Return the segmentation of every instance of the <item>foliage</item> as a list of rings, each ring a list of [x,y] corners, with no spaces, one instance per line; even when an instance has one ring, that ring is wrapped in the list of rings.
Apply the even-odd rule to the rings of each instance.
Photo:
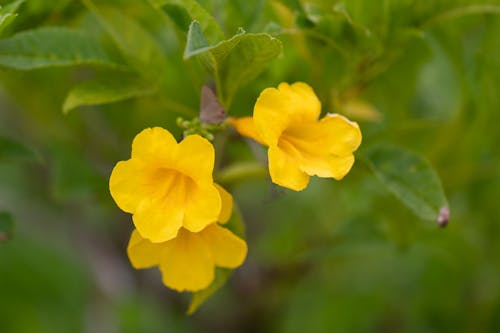
[[[217,331],[262,332],[496,332],[500,330],[500,225],[497,200],[500,194],[499,106],[500,60],[500,8],[494,0],[377,1],[281,0],[255,1],[202,0],[4,1],[0,1],[0,235],[9,235],[0,241],[0,332],[66,332],[70,331],[177,332]],[[214,178],[231,191],[242,213],[233,215],[230,230],[242,236],[243,217],[250,254],[244,266],[231,273],[219,269],[214,285],[193,297],[174,294],[161,285],[158,271],[132,271],[124,253],[131,229],[129,218],[115,207],[106,187],[114,163],[129,158],[131,139],[145,127],[162,126],[180,137],[182,129],[176,127],[176,118],[192,119],[199,114],[201,89],[206,83],[215,85],[219,101],[230,117],[250,116],[258,94],[265,88],[302,80],[313,87],[321,101],[323,113],[341,113],[358,122],[364,137],[352,171],[340,182],[315,178],[304,192],[297,193],[273,187],[264,168],[265,150],[226,128],[213,134],[217,157]],[[449,208],[449,226],[439,230],[437,219]]]

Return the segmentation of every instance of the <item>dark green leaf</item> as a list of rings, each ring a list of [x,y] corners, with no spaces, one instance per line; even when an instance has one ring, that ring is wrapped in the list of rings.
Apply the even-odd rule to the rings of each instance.
[[[199,22],[201,29],[207,37],[210,43],[215,43],[225,38],[224,34],[216,21],[211,14],[206,11],[197,1],[193,0],[150,0],[152,5],[157,8],[162,8],[164,11],[180,29],[187,32],[191,21],[195,20]]]
[[[5,241],[11,238],[13,234],[14,228],[14,220],[12,216],[8,213],[6,212],[0,212],[0,242]]]
[[[117,68],[121,65],[113,61],[106,53],[97,41],[86,33],[65,28],[41,28],[19,33],[9,38],[0,41],[0,65],[21,70],[28,70],[38,68],[56,66],[95,65],[107,66]]]
[[[220,101],[227,107],[238,88],[258,76],[265,68],[271,60],[275,58],[281,53],[282,45],[280,41],[266,33],[245,33],[241,28],[239,32],[230,39],[222,41],[215,45],[209,46],[198,22],[194,21],[191,25],[188,35],[188,40],[184,54],[184,58],[198,57],[205,65],[215,80]]]
[[[385,144],[380,144],[368,150],[364,156],[367,160],[372,170],[379,179],[397,198],[414,212],[419,217],[426,220],[436,221],[443,225],[448,221],[439,222],[447,215],[448,204],[439,177],[432,167],[429,162],[422,157],[414,153],[393,145]]]
[[[214,280],[210,286],[200,291],[193,293],[187,312],[188,316],[194,314],[199,307],[204,303],[217,291],[226,283],[232,272],[230,269],[216,268]]]
[[[36,154],[31,150],[23,145],[10,139],[4,137],[0,137],[0,160],[9,159],[20,159],[33,160],[38,158]]]
[[[161,49],[155,40],[148,31],[143,28],[138,22],[123,14],[119,10],[88,0],[84,0],[85,4],[98,18],[128,62],[135,70],[139,74],[152,81],[158,81],[162,79],[165,69],[165,57]]]
[[[63,112],[67,113],[71,110],[79,106],[103,104],[115,102],[147,94],[154,92],[155,88],[145,83],[137,77],[125,76],[121,76],[119,77],[102,77],[85,82],[77,86],[71,90],[66,99],[63,106]]]

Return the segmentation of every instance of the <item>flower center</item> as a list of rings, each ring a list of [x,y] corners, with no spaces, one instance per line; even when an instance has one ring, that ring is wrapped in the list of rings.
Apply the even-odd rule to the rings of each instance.
[[[174,197],[182,202],[185,202],[196,188],[196,184],[192,178],[174,169],[166,168],[158,168],[153,172],[149,181],[154,189],[153,195],[160,197],[163,200],[168,200]]]
[[[278,147],[289,156],[296,159],[312,159],[317,157],[320,153],[318,150],[321,144],[321,140],[318,140],[317,133],[307,128],[307,125],[297,126],[289,126],[281,135],[278,141]]]

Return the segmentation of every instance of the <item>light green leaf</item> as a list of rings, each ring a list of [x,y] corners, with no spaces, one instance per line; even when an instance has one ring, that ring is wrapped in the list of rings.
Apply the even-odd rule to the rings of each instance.
[[[231,275],[233,270],[217,267],[215,273],[215,277],[213,282],[206,289],[193,293],[187,312],[188,316],[194,314],[200,306],[206,302],[212,295],[222,287],[223,287]],[[234,203],[233,213],[229,221],[225,224],[223,226],[231,231],[240,238],[245,239],[244,235],[245,233],[245,227],[243,222],[241,213],[238,207]]]
[[[393,145],[385,144],[379,144],[368,150],[363,156],[367,159],[368,163],[375,174],[384,185],[403,203],[413,211],[416,215],[425,220],[436,221],[443,225],[447,224],[448,204],[439,177],[432,167],[429,162],[422,157],[414,153]]]
[[[184,53],[184,58],[187,59],[196,55],[201,54],[205,52],[210,50],[209,44],[203,32],[201,27],[197,21],[193,21],[189,29],[189,34],[188,32],[186,47]],[[208,61],[207,66],[211,63]]]
[[[115,102],[152,93],[154,92],[156,88],[145,83],[140,78],[129,76],[122,76],[118,77],[102,77],[84,82],[71,90],[66,99],[63,106],[63,112],[67,113],[71,110],[79,106],[103,104]]]
[[[12,216],[9,213],[0,211],[0,242],[8,240],[12,237],[14,229],[14,220]]]
[[[65,28],[52,28],[43,28],[22,32],[6,39],[0,40],[0,65],[21,70],[27,70],[45,67],[58,66],[97,65],[119,68],[122,66],[111,59],[100,45],[99,42],[86,33]]]
[[[10,139],[4,137],[0,137],[0,160],[15,159],[31,160],[35,160],[40,159],[33,151],[21,144]]]
[[[83,0],[84,4],[96,15],[103,26],[109,34],[130,65],[134,68],[137,73],[152,81],[160,81],[164,75],[166,59],[161,49],[150,33],[143,28],[139,23],[114,8],[99,4],[90,0]]]
[[[181,30],[187,32],[189,28],[190,23],[194,20],[198,21],[202,30],[210,43],[215,43],[226,38],[222,30],[212,15],[205,10],[197,1],[193,0],[150,0],[150,3],[156,8],[161,8]]]
[[[15,13],[20,5],[24,2],[26,1],[24,0],[17,0],[6,6],[0,8],[0,33],[17,17],[17,13]]]
[[[243,180],[256,179],[263,178],[268,176],[268,169],[262,163],[251,161],[246,161],[244,162],[240,162],[234,163],[226,167],[216,174],[216,182],[225,186],[237,184]]]
[[[196,57],[201,60],[215,80],[219,99],[226,108],[230,105],[231,100],[238,88],[256,77],[263,71],[270,61],[277,57],[281,53],[282,47],[281,42],[268,34],[262,33],[246,33],[240,29],[236,35],[229,39],[222,41],[215,45],[211,46],[207,43],[200,25],[197,21],[193,21],[189,30],[187,43],[184,55],[185,59]]]

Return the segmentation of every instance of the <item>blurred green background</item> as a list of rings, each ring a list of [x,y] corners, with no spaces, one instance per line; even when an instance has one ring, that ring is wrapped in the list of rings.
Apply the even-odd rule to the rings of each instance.
[[[500,332],[500,93],[500,8],[498,1],[446,0],[247,1],[243,0],[199,0],[202,10],[193,15],[183,8],[194,1],[115,1],[27,0],[16,9],[18,16],[1,33],[0,54],[0,225],[4,240],[0,242],[0,333],[68,332]],[[235,271],[229,282],[191,317],[184,315],[190,297],[163,288],[158,270],[133,271],[124,251],[132,228],[131,217],[117,209],[108,192],[108,179],[115,162],[129,158],[132,137],[145,127],[162,126],[181,136],[174,119],[179,116],[189,119],[198,113],[200,89],[211,77],[194,59],[182,60],[188,26],[193,18],[205,23],[207,13],[213,15],[228,39],[241,27],[249,33],[269,33],[283,43],[280,55],[268,62],[260,75],[241,83],[227,110],[230,116],[250,115],[257,96],[265,88],[284,82],[305,81],[313,87],[322,102],[324,112],[343,113],[360,124],[364,136],[356,164],[344,180],[314,179],[306,190],[298,193],[274,187],[266,176],[232,180],[227,184],[244,216],[249,252],[245,265]],[[426,157],[439,175],[451,210],[450,226],[440,230],[435,222],[421,220],[383,186],[362,157],[367,148],[381,142],[393,143]],[[89,33],[113,60],[125,65],[127,70],[84,63],[39,66],[30,70],[20,70],[11,65],[6,41],[18,32],[50,26],[68,27]],[[130,68],[155,87],[116,102],[77,108],[63,115],[63,105],[70,90],[85,80],[102,77],[117,83],[130,73]],[[266,152],[229,131],[219,135],[220,170],[261,157]],[[108,16],[96,8],[104,4],[116,13]],[[40,45],[52,46],[49,39],[40,39]],[[15,225],[11,236],[8,231],[10,222]],[[15,2],[0,1],[2,7]]]

